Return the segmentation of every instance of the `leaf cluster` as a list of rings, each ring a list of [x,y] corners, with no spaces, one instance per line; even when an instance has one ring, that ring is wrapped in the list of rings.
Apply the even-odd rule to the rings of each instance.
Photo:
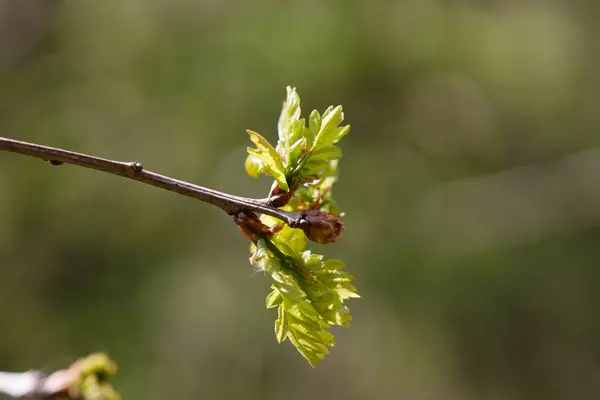
[[[317,194],[326,193],[331,194],[331,187],[337,178],[337,162],[342,156],[342,149],[336,145],[350,130],[350,125],[340,126],[344,118],[342,106],[330,106],[321,114],[316,109],[312,111],[307,121],[301,117],[300,99],[295,88],[287,87],[287,99],[284,101],[278,124],[278,141],[275,148],[261,135],[253,131],[248,131],[250,137],[256,148],[248,148],[248,156],[245,163],[246,170],[249,175],[255,177],[261,174],[269,175],[275,179],[278,189],[287,192],[297,193],[296,198],[304,202],[318,200]],[[319,182],[318,186],[315,181]]]
[[[348,326],[352,316],[344,300],[360,297],[352,283],[354,277],[344,271],[344,263],[338,259],[325,259],[323,255],[313,254],[309,248],[305,231],[291,227],[272,217],[263,215],[259,220],[270,229],[271,235],[258,235],[259,239],[252,246],[251,264],[263,271],[272,279],[271,291],[266,300],[266,308],[277,308],[278,315],[275,325],[276,338],[280,343],[288,339],[308,361],[312,367],[317,365],[335,344],[334,337],[328,330],[335,325]],[[332,188],[337,179],[338,163],[343,151],[336,145],[350,130],[350,126],[340,126],[344,117],[341,106],[327,108],[321,115],[318,111],[312,111],[307,121],[301,117],[300,99],[294,88],[288,87],[278,125],[278,141],[275,147],[258,133],[249,130],[250,138],[257,148],[249,148],[245,166],[249,175],[256,176],[262,173],[273,177],[275,181],[270,197],[284,199],[275,203],[288,211],[318,210],[338,215],[339,211],[332,197]]]

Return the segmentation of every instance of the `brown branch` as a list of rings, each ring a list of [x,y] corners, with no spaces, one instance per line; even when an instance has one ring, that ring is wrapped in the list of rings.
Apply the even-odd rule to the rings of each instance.
[[[0,150],[8,151],[38,158],[47,161],[55,165],[66,163],[100,171],[134,180],[206,202],[220,208],[230,215],[246,211],[269,215],[283,221],[290,226],[299,227],[303,224],[303,219],[301,214],[280,210],[270,204],[269,199],[254,199],[232,195],[179,180],[146,170],[139,162],[121,162],[46,146],[0,137]]]

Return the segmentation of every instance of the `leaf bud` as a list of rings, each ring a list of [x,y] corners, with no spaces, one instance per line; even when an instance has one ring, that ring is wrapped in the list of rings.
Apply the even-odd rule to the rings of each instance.
[[[297,222],[295,227],[302,229],[308,238],[310,240],[322,244],[326,244],[334,242],[338,239],[345,226],[336,215],[318,210],[303,210],[300,218]]]

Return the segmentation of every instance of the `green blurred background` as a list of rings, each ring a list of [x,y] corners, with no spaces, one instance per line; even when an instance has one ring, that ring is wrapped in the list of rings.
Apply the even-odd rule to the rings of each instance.
[[[344,240],[321,250],[346,261],[364,298],[349,303],[355,314],[351,329],[336,329],[337,345],[317,369],[311,369],[290,344],[276,345],[273,331],[274,312],[264,308],[269,282],[248,265],[248,244],[225,213],[199,202],[124,179],[70,166],[54,167],[35,159],[7,153],[0,153],[0,370],[62,367],[88,352],[107,351],[121,367],[114,383],[125,399],[600,399],[600,109],[600,3],[595,0],[316,1],[50,0],[0,0],[0,135],[127,161],[140,161],[150,170],[241,195],[265,197],[271,181],[246,177],[243,166],[248,127],[273,140],[286,85],[297,86],[305,112],[341,103],[353,132],[340,143],[344,151],[336,197],[347,214]]]

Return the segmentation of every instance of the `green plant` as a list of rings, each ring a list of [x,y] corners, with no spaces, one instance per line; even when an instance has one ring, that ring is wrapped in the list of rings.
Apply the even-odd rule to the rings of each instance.
[[[310,115],[307,123],[301,116],[300,99],[295,89],[288,87],[287,94],[278,123],[278,141],[275,148],[261,135],[252,131],[247,131],[256,148],[249,148],[245,166],[249,175],[256,176],[262,173],[272,176],[275,180],[269,198],[272,204],[288,211],[301,213],[305,222],[298,227],[287,225],[272,216],[264,215],[259,218],[253,215],[236,216],[236,221],[252,241],[250,263],[270,276],[272,283],[272,291],[266,299],[266,308],[277,308],[278,316],[275,325],[276,339],[281,343],[287,338],[308,361],[314,367],[328,352],[328,346],[334,346],[334,338],[328,329],[333,325],[348,326],[351,319],[350,309],[345,305],[345,300],[360,297],[352,284],[353,276],[344,271],[344,263],[338,259],[326,259],[308,249],[308,239],[324,244],[337,240],[343,228],[338,207],[332,196],[332,189],[337,180],[338,164],[343,152],[336,144],[350,131],[350,126],[340,126],[344,117],[341,106],[329,107],[322,115],[315,109]]]
[[[336,145],[350,130],[350,126],[341,126],[344,117],[341,106],[330,107],[321,114],[316,110],[311,113],[307,121],[301,118],[300,99],[294,88],[288,87],[278,125],[278,140],[275,148],[259,133],[248,131],[255,148],[249,148],[245,164],[246,171],[252,176],[267,174],[275,179],[267,199],[254,199],[228,194],[148,171],[140,162],[121,162],[56,148],[0,137],[0,149],[42,159],[56,166],[66,163],[113,174],[165,189],[215,205],[231,215],[240,229],[252,241],[250,263],[270,277],[272,292],[267,296],[266,307],[278,309],[278,317],[275,323],[276,338],[280,342],[288,339],[313,367],[328,353],[328,347],[334,346],[334,336],[328,331],[333,325],[348,326],[352,316],[344,300],[359,297],[352,283],[354,278],[343,270],[344,264],[340,259],[326,259],[308,248],[309,241],[325,244],[337,241],[343,229],[342,216],[332,195],[332,189],[337,180],[338,163],[343,151]]]

